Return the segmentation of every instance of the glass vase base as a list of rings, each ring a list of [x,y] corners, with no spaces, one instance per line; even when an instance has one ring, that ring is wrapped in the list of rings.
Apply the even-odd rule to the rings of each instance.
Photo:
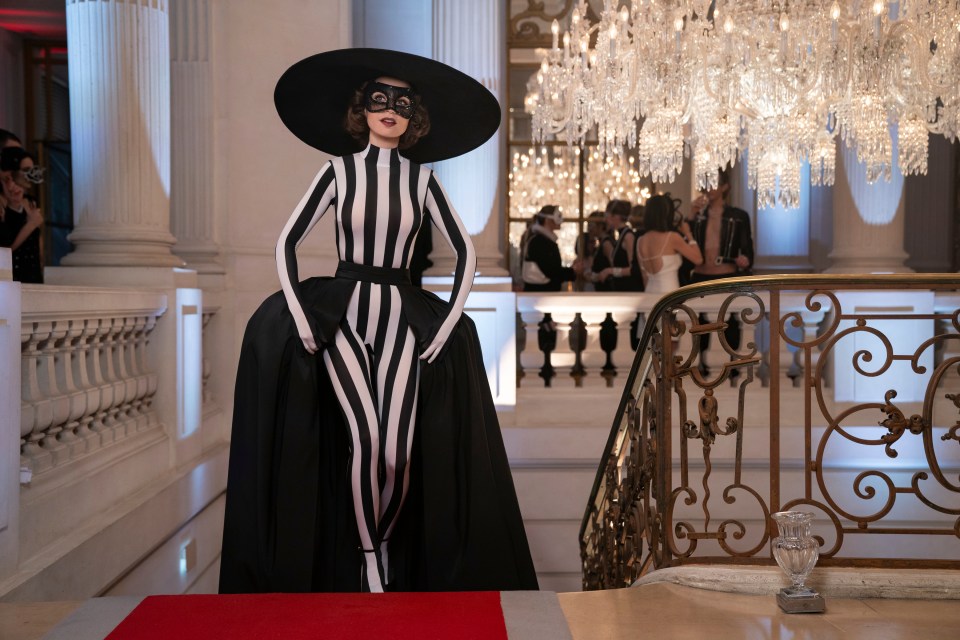
[[[812,591],[808,593],[796,594],[792,593],[786,588],[777,593],[777,602],[781,609],[786,613],[820,613],[825,611],[825,599],[817,593]]]

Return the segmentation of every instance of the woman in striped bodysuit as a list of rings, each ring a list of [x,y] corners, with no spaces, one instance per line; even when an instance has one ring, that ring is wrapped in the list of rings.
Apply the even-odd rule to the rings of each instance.
[[[388,572],[388,540],[408,487],[407,463],[411,454],[418,386],[418,358],[433,362],[460,316],[474,277],[476,258],[472,241],[432,171],[399,155],[400,139],[416,141],[419,132],[406,136],[416,106],[408,82],[382,77],[362,86],[347,118],[362,114],[370,142],[361,153],[333,159],[323,167],[284,228],[277,245],[277,263],[283,290],[305,348],[310,353],[317,353],[316,339],[299,298],[295,248],[330,206],[335,206],[337,245],[341,266],[338,277],[354,277],[358,266],[405,271],[409,267],[412,247],[425,219],[431,219],[458,256],[450,308],[436,336],[422,355],[417,352],[415,338],[402,311],[397,286],[359,279],[332,343],[323,353],[323,359],[351,432],[353,447],[351,466],[354,507],[364,554],[364,588],[382,592]]]
[[[285,307],[270,297],[247,326],[238,379],[220,591],[360,590],[378,592],[388,589],[521,589],[537,587],[488,387],[477,379],[482,367],[473,327],[462,312],[474,278],[477,258],[469,235],[432,170],[401,155],[430,130],[430,118],[409,82],[379,73],[353,92],[344,128],[367,145],[359,152],[335,157],[324,164],[282,230],[275,253]],[[348,431],[345,472],[350,503],[359,549],[351,549],[336,492],[323,486],[290,507],[287,485],[301,482],[284,451],[311,449],[297,444],[319,414],[321,457],[333,446],[321,425],[334,407],[309,405],[302,390],[316,387],[314,368],[323,368]],[[408,270],[415,239],[431,221],[458,256],[449,304],[410,285]],[[300,281],[295,249],[328,210],[334,211],[339,264],[335,278]],[[306,355],[275,355],[263,335],[290,321]],[[358,553],[359,583],[343,576],[345,557]],[[245,511],[231,491],[256,495],[257,509]],[[319,463],[320,474],[340,483],[338,463]],[[309,480],[316,463],[310,455],[299,454]],[[398,522],[405,522],[398,549],[393,545]],[[251,468],[266,476],[266,483],[247,478]],[[246,526],[257,529],[258,536],[234,535]],[[394,551],[400,559],[399,579],[394,583]],[[416,485],[414,505],[407,506],[411,484]],[[268,417],[238,421],[238,413]],[[334,552],[309,547],[333,543]],[[421,397],[422,379],[427,383],[427,396]],[[299,366],[305,382],[295,380]],[[411,483],[411,466],[419,467]],[[281,415],[274,425],[268,416]]]

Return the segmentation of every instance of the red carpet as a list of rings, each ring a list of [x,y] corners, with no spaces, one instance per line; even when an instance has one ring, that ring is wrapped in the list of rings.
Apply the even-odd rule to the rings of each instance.
[[[464,592],[457,593],[319,594],[275,594],[152,596],[147,598],[108,636],[109,640],[146,640],[276,639],[280,640],[319,639],[331,640],[368,638],[406,640],[451,639],[508,640],[498,592]]]

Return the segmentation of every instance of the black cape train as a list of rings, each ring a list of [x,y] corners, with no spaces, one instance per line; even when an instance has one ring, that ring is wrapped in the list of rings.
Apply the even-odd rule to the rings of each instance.
[[[264,302],[249,321],[242,344],[236,386],[220,578],[220,593],[271,592],[360,591],[361,553],[349,482],[350,437],[320,355],[310,355],[304,350],[282,292],[277,292]],[[537,582],[473,322],[465,314],[434,364],[420,363],[420,388],[409,493],[390,543],[390,590],[408,591],[537,589]],[[313,278],[300,283],[305,306],[310,310],[320,342],[331,341],[356,282],[339,278]],[[415,286],[399,286],[405,314],[422,349],[429,343],[446,311],[447,303]]]

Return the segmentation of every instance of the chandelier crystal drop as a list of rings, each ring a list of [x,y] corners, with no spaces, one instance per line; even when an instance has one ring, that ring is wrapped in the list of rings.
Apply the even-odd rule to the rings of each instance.
[[[955,140],[960,134],[960,0],[792,0],[605,0],[597,21],[588,18],[588,1],[578,0],[565,30],[554,20],[552,48],[540,51],[542,63],[528,85],[527,110],[531,112],[534,141],[562,140],[574,146],[594,145],[604,159],[635,152],[639,171],[657,182],[673,181],[686,155],[693,158],[698,189],[715,187],[717,169],[735,162],[749,147],[748,174],[762,205],[798,206],[802,163],[810,162],[812,184],[833,184],[838,140],[854,149],[870,180],[890,179],[895,162],[902,174],[926,174],[929,133]]]

